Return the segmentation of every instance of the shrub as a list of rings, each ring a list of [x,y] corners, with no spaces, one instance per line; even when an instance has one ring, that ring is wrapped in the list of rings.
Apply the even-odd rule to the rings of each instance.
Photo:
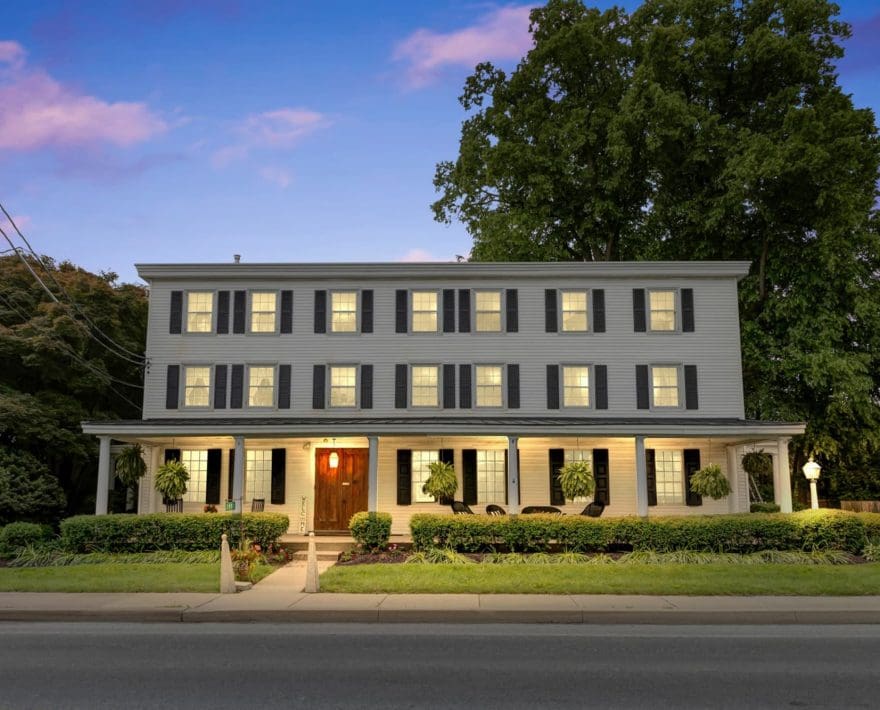
[[[31,454],[0,446],[0,525],[18,521],[41,522],[55,522],[60,516],[60,512],[66,504],[66,498],[57,478],[51,474],[48,468]]]
[[[750,512],[755,513],[776,513],[780,512],[780,507],[778,504],[769,502],[754,502],[750,504]]]
[[[230,546],[238,545],[243,537],[265,548],[278,540],[288,530],[289,520],[286,515],[273,513],[217,514],[161,514],[135,515],[77,516],[61,521],[61,545],[67,552],[138,552],[158,550],[211,550],[219,548],[222,534],[227,534]]]
[[[360,512],[353,515],[349,523],[349,528],[354,539],[361,548],[372,551],[387,549],[390,537],[392,518],[389,513],[367,512]]]
[[[0,529],[0,554],[15,553],[23,548],[32,547],[38,547],[52,539],[52,531],[49,526],[25,522],[13,522]]]
[[[692,475],[690,486],[692,492],[717,500],[729,495],[731,491],[730,483],[721,470],[719,465],[710,463]]]

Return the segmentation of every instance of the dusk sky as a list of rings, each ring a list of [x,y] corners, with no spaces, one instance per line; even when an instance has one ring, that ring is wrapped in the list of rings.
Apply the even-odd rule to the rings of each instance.
[[[529,47],[528,5],[479,2],[390,2],[195,0],[29,2],[5,2],[0,35],[0,198],[37,251],[94,270],[114,270],[126,281],[135,280],[134,262],[227,262],[238,252],[245,261],[351,261],[450,260],[469,251],[471,240],[461,226],[434,223],[429,205],[435,198],[432,182],[435,162],[455,158],[463,112],[457,101],[464,80],[476,63],[487,59],[511,68]],[[847,56],[840,66],[840,82],[858,107],[880,108],[880,0],[842,0],[840,15],[854,26]]]

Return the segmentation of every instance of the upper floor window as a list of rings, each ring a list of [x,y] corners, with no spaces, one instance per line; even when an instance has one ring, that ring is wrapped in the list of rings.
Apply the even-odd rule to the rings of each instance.
[[[213,300],[213,292],[187,292],[187,299],[186,324],[186,331],[193,333],[212,333]]]
[[[273,292],[252,292],[251,297],[251,332],[256,333],[271,333],[276,331],[277,293]]]
[[[682,451],[666,450],[656,450],[655,455],[655,467],[657,500],[657,504],[679,504],[684,502]]]
[[[433,496],[424,493],[422,489],[430,474],[429,464],[439,461],[439,453],[437,450],[429,451],[422,451],[412,450],[412,489],[411,498],[412,502],[434,502]]]
[[[503,404],[502,389],[502,367],[493,365],[476,365],[476,401],[475,403],[477,407],[501,407]]]
[[[193,502],[204,502],[206,498],[207,464],[208,450],[180,450],[180,462],[185,466],[189,476],[186,492],[183,496],[184,501]]]
[[[411,370],[412,384],[412,406],[416,407],[420,406],[435,407],[439,404],[439,366],[412,366]]]
[[[653,403],[654,407],[676,407],[680,406],[679,388],[679,368],[676,366],[651,366],[651,384]]]
[[[357,328],[357,292],[331,292],[331,332],[356,332]]]
[[[590,375],[590,368],[587,366],[563,366],[563,407],[589,407],[590,403],[590,389],[589,385]]]
[[[561,291],[562,329],[563,332],[579,332],[588,330],[587,291]]]
[[[676,327],[675,305],[676,297],[675,291],[671,290],[652,290],[648,292],[649,306],[649,322],[651,331],[674,331]]]
[[[248,407],[272,407],[274,404],[274,384],[275,368],[272,366],[248,366]]]
[[[475,294],[475,306],[476,328],[477,332],[500,332],[502,327],[501,318],[501,291],[477,291]]]
[[[436,332],[438,328],[438,295],[436,291],[412,291],[412,332]]]
[[[477,450],[477,495],[479,503],[506,503],[506,472],[504,454],[504,450]]]
[[[186,366],[184,369],[184,406],[189,407],[205,407],[209,406],[211,368],[207,366]]]
[[[330,366],[330,381],[329,398],[331,407],[356,407],[356,392],[357,370],[356,366]]]
[[[272,451],[268,449],[246,449],[246,456],[245,494],[247,499],[251,500],[255,498],[265,500],[270,498],[271,488]]]

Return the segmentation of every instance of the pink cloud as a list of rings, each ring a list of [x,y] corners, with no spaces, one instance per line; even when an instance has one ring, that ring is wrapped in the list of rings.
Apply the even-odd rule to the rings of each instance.
[[[291,184],[293,177],[290,172],[282,168],[274,166],[265,166],[259,172],[260,176],[269,183],[273,184],[282,189],[286,189]]]
[[[398,44],[393,53],[393,60],[406,62],[405,81],[412,88],[421,88],[437,78],[443,68],[449,66],[462,66],[470,68],[483,61],[492,60],[519,59],[532,47],[532,39],[528,29],[531,6],[510,6],[498,9],[483,17],[474,25],[448,33],[439,33],[424,29],[419,29]]]
[[[289,149],[295,146],[305,137],[330,124],[328,117],[321,113],[303,108],[282,108],[248,116],[234,129],[239,141],[214,151],[212,161],[215,167],[223,167],[233,162],[247,158],[254,149]]]
[[[396,259],[397,262],[408,263],[439,262],[446,262],[452,260],[438,257],[423,249],[419,248],[415,248],[410,250],[400,258]]]
[[[19,67],[23,64],[25,56],[25,52],[22,46],[18,43],[14,41],[0,41],[0,64],[8,64],[14,67]]]

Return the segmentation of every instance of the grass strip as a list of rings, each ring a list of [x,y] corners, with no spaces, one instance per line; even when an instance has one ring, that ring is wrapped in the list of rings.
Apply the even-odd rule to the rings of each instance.
[[[93,564],[78,566],[28,568],[0,568],[0,591],[7,592],[219,592],[219,564],[196,564],[166,563],[162,564]]]

